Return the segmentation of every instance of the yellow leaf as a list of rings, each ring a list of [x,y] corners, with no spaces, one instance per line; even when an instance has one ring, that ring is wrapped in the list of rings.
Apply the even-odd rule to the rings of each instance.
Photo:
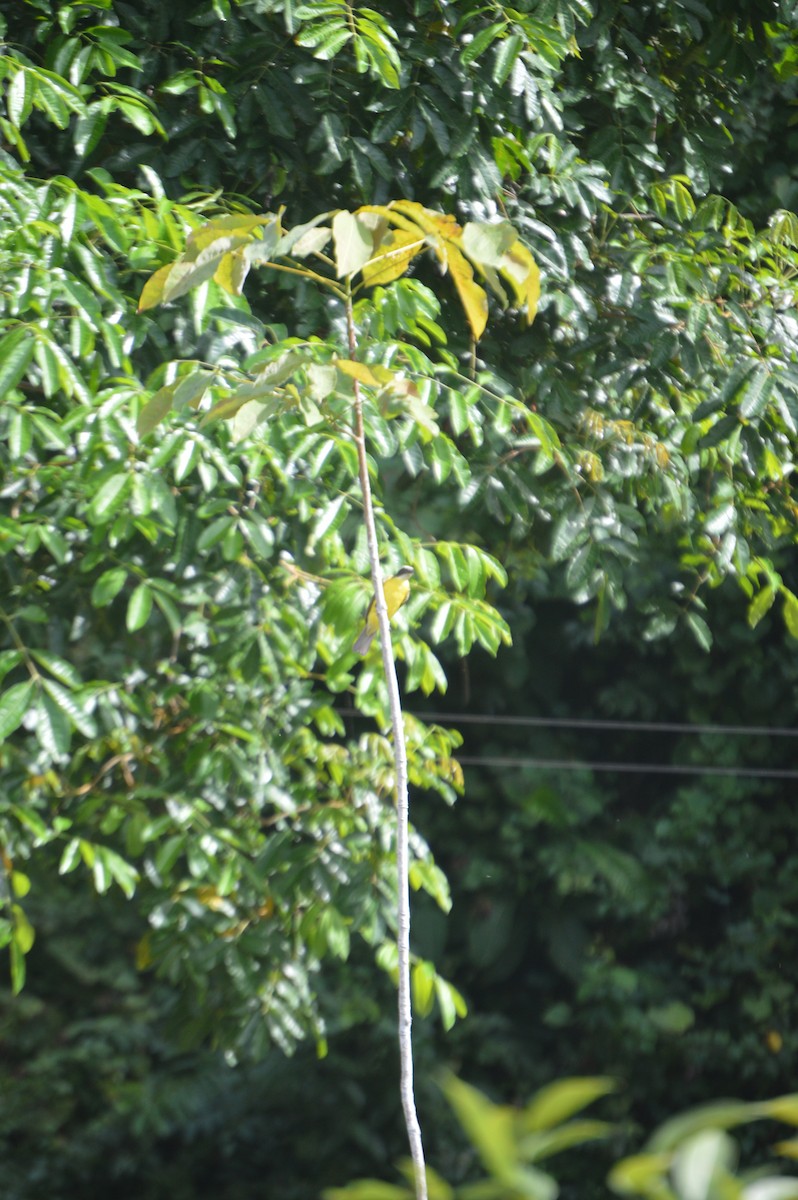
[[[461,249],[463,229],[451,214],[436,213],[413,201],[398,201],[391,205],[389,210],[395,222],[408,229],[408,219],[426,235],[444,269],[450,270],[475,341],[480,338],[487,323],[488,310],[486,293],[474,279],[473,269]]]
[[[11,906],[14,924],[13,939],[23,954],[27,954],[32,947],[35,939],[35,932],[21,906],[15,904]]]
[[[332,219],[332,229],[335,252],[336,272],[338,278],[354,274],[364,266],[372,257],[374,248],[373,214],[370,210],[365,212],[352,213],[345,210],[339,210]]]
[[[274,219],[271,215],[266,217],[242,213],[218,218],[206,223],[191,233],[187,239],[184,257],[187,261],[194,261],[201,252],[217,241],[228,238],[239,240],[239,244],[253,240],[253,235],[256,229],[271,224]]]
[[[439,213],[432,211],[415,201],[396,201],[389,207],[392,214],[400,213],[406,215],[421,229],[426,233],[449,240],[460,238],[463,232],[461,227],[451,214]]]
[[[369,387],[377,388],[381,385],[370,367],[365,364],[351,360],[336,360],[335,365],[342,373],[350,378],[355,379]]]
[[[519,239],[506,252],[502,260],[500,271],[509,281],[514,291],[518,305],[526,308],[527,323],[531,324],[536,314],[540,296],[540,273],[532,254]]]
[[[249,271],[249,262],[241,249],[224,255],[213,276],[215,282],[231,295],[241,295],[244,282]]]
[[[450,243],[445,249],[447,263],[459,295],[475,340],[479,340],[487,324],[488,312],[487,293],[474,279],[473,269],[467,259],[454,244]]]
[[[765,1102],[760,1106],[768,1117],[794,1125],[798,1125],[798,1094],[787,1094]]]
[[[384,285],[404,275],[411,260],[427,246],[426,238],[417,231],[403,230],[392,230],[378,248],[380,252],[368,263],[362,269],[363,282],[368,286]]]
[[[780,1155],[794,1159],[798,1159],[798,1139],[790,1139],[775,1144],[773,1149]]]
[[[394,382],[396,378],[395,373],[388,368],[377,364],[371,366],[357,361],[337,359],[334,364],[344,375],[357,380],[364,385],[375,389],[379,389]]]
[[[495,1105],[478,1090],[451,1075],[447,1075],[442,1084],[443,1090],[458,1119],[477,1150],[486,1167],[501,1180],[505,1180],[519,1165],[519,1150],[514,1134],[514,1111],[508,1107]]]
[[[671,1163],[671,1155],[664,1153],[645,1153],[624,1158],[612,1168],[607,1181],[612,1190],[622,1195],[649,1194],[659,1191],[663,1194],[667,1194],[662,1186],[663,1178]]]
[[[168,276],[172,269],[173,264],[169,264],[157,270],[147,281],[142,291],[138,307],[139,312],[154,307],[162,302],[164,289]]]
[[[151,947],[150,933],[146,933],[138,942],[135,949],[135,963],[137,970],[142,971],[147,969],[152,965],[153,957]]]

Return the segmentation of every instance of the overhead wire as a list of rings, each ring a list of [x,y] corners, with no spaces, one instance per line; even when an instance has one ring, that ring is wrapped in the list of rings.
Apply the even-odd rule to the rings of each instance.
[[[717,776],[755,778],[798,779],[798,770],[771,768],[728,767],[705,764],[653,764],[623,761],[619,762],[529,758],[505,756],[484,756],[474,757],[457,755],[457,761],[464,766],[519,768],[532,767],[540,769],[575,770],[586,770],[602,772],[703,776]]]
[[[599,718],[566,718],[476,714],[464,714],[441,712],[410,713],[419,719],[466,724],[508,726],[538,728],[613,730],[619,731],[741,736],[765,736],[798,737],[798,728],[782,727],[681,723],[677,722],[627,721]]]
[[[742,736],[751,737],[798,737],[798,728],[779,726],[757,726],[621,720],[600,718],[567,718],[478,714],[432,711],[407,714],[419,719],[465,725],[494,726],[582,731],[583,730],[669,734]],[[627,761],[585,760],[503,755],[458,756],[458,762],[464,766],[519,769],[530,767],[545,770],[588,770],[596,772],[776,779],[798,779],[798,769],[741,766],[737,767],[708,764],[676,764]],[[365,715],[354,709],[340,710],[341,715],[365,719]]]

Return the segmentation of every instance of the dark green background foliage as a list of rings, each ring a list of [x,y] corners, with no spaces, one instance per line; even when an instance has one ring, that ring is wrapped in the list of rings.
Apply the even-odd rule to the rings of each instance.
[[[626,1123],[616,1149],[684,1103],[736,1092],[751,1097],[790,1089],[796,1041],[794,780],[754,773],[796,769],[794,738],[507,724],[518,717],[784,727],[795,722],[798,620],[793,471],[798,427],[795,4],[570,0],[507,4],[399,2],[369,8],[259,0],[17,1],[0,15],[0,672],[2,919],[14,987],[2,999],[0,1163],[8,1197],[78,1197],[108,1188],[132,1198],[311,1194],[363,1171],[380,1175],[403,1149],[395,1076],[389,967],[393,896],[391,774],[378,673],[346,656],[369,586],[347,409],[285,386],[286,409],[239,441],[223,422],[205,427],[191,406],[222,380],[244,381],[295,339],[312,339],[318,366],[343,349],[341,314],[310,282],[253,270],[242,297],[209,283],[165,307],[136,311],[144,280],[183,251],[187,229],[228,212],[284,210],[288,227],[328,210],[408,198],[468,221],[510,219],[543,271],[541,305],[531,328],[497,305],[475,350],[450,281],[418,258],[408,278],[364,294],[357,313],[364,354],[379,365],[399,346],[436,407],[432,417],[373,406],[367,421],[388,567],[411,558],[420,577],[396,641],[415,722],[410,733],[418,997],[452,1007],[447,978],[466,995],[470,1015],[449,1030],[418,1020],[420,1103],[432,1160],[455,1183],[475,1167],[431,1080],[442,1062],[508,1101],[563,1073],[617,1075],[623,1087],[607,1106]],[[725,769],[728,774],[631,773],[508,764],[523,758]],[[135,417],[163,386],[186,381],[173,415],[142,436]],[[465,794],[455,807],[457,736],[464,732]]]

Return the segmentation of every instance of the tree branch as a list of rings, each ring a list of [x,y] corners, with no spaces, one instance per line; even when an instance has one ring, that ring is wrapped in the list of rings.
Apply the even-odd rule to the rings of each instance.
[[[400,696],[379,558],[379,550],[367,461],[362,399],[359,381],[354,379],[354,421],[364,516],[384,669],[392,723],[396,776],[397,831],[396,848],[398,894],[397,913],[398,979],[398,1034],[400,1061],[400,1090],[405,1122],[414,1169],[416,1200],[427,1200],[426,1172],[421,1130],[415,1103],[413,1071],[411,980],[410,975],[410,936],[409,851],[408,847],[409,811],[407,756]],[[350,358],[355,360],[357,347],[352,306],[351,278],[347,277],[346,315]]]

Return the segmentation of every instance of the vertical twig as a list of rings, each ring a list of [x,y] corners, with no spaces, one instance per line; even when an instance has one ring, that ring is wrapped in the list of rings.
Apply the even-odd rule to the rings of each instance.
[[[360,383],[354,379],[354,420],[364,517],[385,676],[392,724],[396,774],[397,827],[396,849],[398,887],[397,924],[398,968],[398,1036],[400,1060],[400,1083],[402,1106],[414,1170],[416,1200],[427,1200],[426,1173],[421,1130],[415,1103],[413,1074],[412,1015],[410,972],[410,914],[408,845],[409,811],[407,756],[398,680],[392,650],[389,618],[385,601],[366,451]],[[355,359],[357,347],[352,307],[351,280],[347,279],[346,313],[350,359]]]

